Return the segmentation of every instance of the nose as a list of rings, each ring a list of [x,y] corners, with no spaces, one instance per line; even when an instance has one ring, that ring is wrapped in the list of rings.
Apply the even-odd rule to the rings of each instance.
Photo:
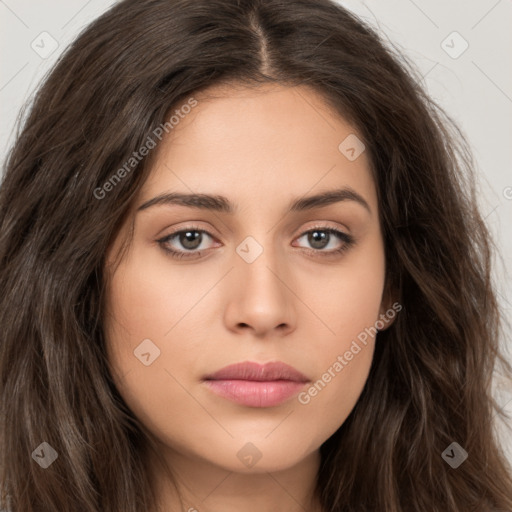
[[[267,246],[263,251],[254,261],[250,262],[235,254],[235,269],[231,272],[230,281],[231,289],[228,293],[224,320],[228,329],[242,333],[250,330],[255,336],[260,337],[279,335],[283,336],[293,331],[296,327],[296,298],[293,292],[293,286],[291,274],[284,261],[279,259],[271,247]]]

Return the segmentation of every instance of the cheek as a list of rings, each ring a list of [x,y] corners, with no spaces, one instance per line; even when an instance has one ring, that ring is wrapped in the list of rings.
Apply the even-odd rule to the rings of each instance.
[[[171,432],[179,432],[183,427],[183,419],[175,414],[175,410],[189,410],[194,401],[186,390],[185,377],[194,375],[197,352],[200,341],[194,339],[194,331],[190,332],[189,312],[204,292],[205,284],[204,277],[190,272],[185,273],[165,262],[163,258],[152,258],[151,252],[144,254],[135,248],[118,267],[109,284],[107,298],[107,313],[105,321],[105,333],[108,359],[115,384],[126,403],[143,424],[155,432],[165,429]],[[197,321],[192,327],[200,330]],[[185,338],[188,343],[181,343]],[[203,410],[197,407],[199,413]]]
[[[298,294],[303,298],[315,315],[308,315],[301,319],[302,322],[317,322],[320,318],[322,325],[316,342],[320,344],[318,353],[332,359],[333,354],[347,350],[351,339],[355,338],[368,327],[373,326],[379,317],[385,280],[385,259],[381,239],[377,236],[368,236],[363,245],[346,254],[342,262],[334,268],[329,266],[318,266],[314,273],[305,271],[299,281],[300,285]],[[330,361],[322,357],[324,364]]]
[[[116,385],[128,402],[134,399],[138,393],[145,394],[144,400],[151,406],[155,395],[147,392],[148,376],[155,387],[168,386],[161,371],[156,370],[161,366],[162,354],[162,334],[170,327],[172,320],[172,308],[169,303],[169,296],[163,301],[163,282],[156,279],[158,273],[154,267],[147,265],[136,265],[137,259],[131,252],[117,269],[108,286],[105,328],[107,355]]]
[[[180,322],[200,297],[197,290],[202,291],[202,287],[197,288],[199,278],[192,273],[179,272],[179,267],[174,268],[162,258],[151,257],[153,252],[149,251],[146,255],[141,251],[134,250],[118,267],[112,279],[108,290],[106,328],[108,340],[112,350],[125,366],[131,366],[133,362],[133,352],[143,340],[150,339],[162,349],[162,343],[173,334],[168,334],[177,325],[181,328]]]
[[[321,427],[317,433],[317,441],[321,443],[335,432],[345,421],[355,406],[366,383],[372,362],[375,344],[375,321],[374,308],[366,308],[366,315],[362,311],[357,311],[357,316],[344,315],[338,324],[339,328],[337,336],[323,341],[315,352],[317,371],[311,384],[298,397],[298,403],[313,417],[322,418]]]
[[[310,282],[304,289],[310,290],[309,297],[324,325],[323,334],[315,337],[316,380],[299,397],[299,402],[314,414],[320,414],[325,422],[325,428],[332,433],[342,424],[357,402],[366,382],[371,365],[375,346],[376,324],[379,318],[385,274],[385,264],[384,255],[380,239],[375,238],[363,249],[346,258],[342,267],[337,274],[336,280],[326,278],[324,274],[327,270],[315,274],[315,279],[321,286],[314,290]]]
[[[371,365],[375,344],[373,338],[369,336],[363,343],[356,338],[347,342],[340,343],[332,353],[322,372],[317,375],[315,380],[298,398],[301,405],[323,411],[327,418],[331,418],[334,427],[341,425],[355,405],[365,384]]]
[[[137,264],[137,259],[133,258],[120,265],[112,280],[109,292],[109,308],[115,318],[134,334],[148,336],[148,329],[162,334],[162,329],[168,328],[172,320],[173,304],[168,303],[172,296],[169,292],[170,288],[166,284],[166,278],[155,266],[147,263]],[[165,319],[168,314],[167,322]]]

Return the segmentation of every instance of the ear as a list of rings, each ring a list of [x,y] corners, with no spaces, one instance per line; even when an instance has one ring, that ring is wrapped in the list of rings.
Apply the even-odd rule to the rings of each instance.
[[[404,308],[398,300],[399,296],[398,290],[392,289],[386,283],[379,311],[379,318],[376,323],[379,331],[383,331],[389,328],[394,322],[399,312]]]

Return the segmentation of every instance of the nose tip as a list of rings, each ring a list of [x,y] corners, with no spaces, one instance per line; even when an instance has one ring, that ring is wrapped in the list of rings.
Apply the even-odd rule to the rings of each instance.
[[[268,332],[273,330],[283,334],[293,328],[293,295],[285,284],[286,276],[286,270],[274,271],[271,266],[278,267],[279,263],[270,251],[265,249],[261,243],[257,241],[255,237],[249,236],[242,241],[237,248],[237,252],[240,257],[232,278],[236,283],[234,287],[235,291],[226,312],[226,319],[232,327],[241,330],[252,329],[257,336],[263,336]],[[282,271],[283,275],[279,275]]]

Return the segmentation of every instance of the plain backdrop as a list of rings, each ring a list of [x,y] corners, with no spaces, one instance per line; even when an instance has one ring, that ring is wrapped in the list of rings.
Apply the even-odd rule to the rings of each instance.
[[[371,23],[413,63],[421,75],[421,82],[429,93],[459,125],[471,144],[479,172],[481,209],[501,251],[501,259],[496,260],[495,277],[501,301],[509,320],[512,313],[512,280],[510,274],[512,258],[512,231],[510,224],[512,217],[512,68],[510,64],[512,45],[512,3],[508,0],[365,0],[347,0],[340,3]],[[61,51],[75,38],[82,28],[115,3],[111,0],[0,0],[0,157],[3,164],[7,151],[14,139],[14,128],[20,108],[28,100],[43,76],[53,65]],[[498,402],[512,415],[512,388],[500,384],[496,393]],[[499,426],[503,449],[512,463],[512,436]],[[503,341],[510,351],[511,342],[508,334]]]

